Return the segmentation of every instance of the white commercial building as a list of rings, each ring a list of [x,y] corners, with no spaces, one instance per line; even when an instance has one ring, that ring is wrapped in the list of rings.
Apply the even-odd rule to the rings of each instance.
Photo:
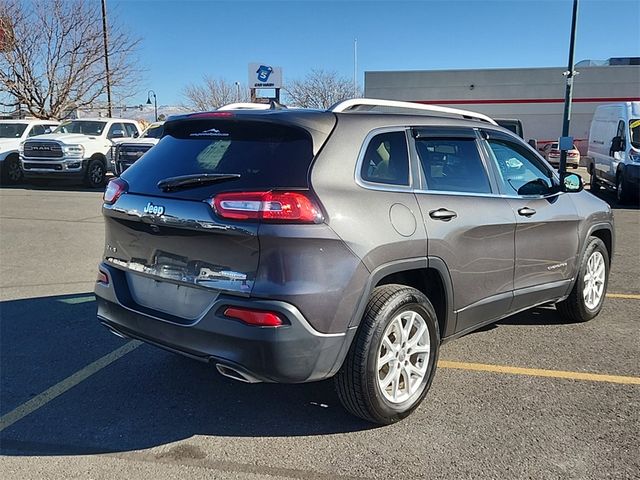
[[[448,106],[480,112],[495,118],[521,119],[526,139],[536,138],[540,149],[546,143],[556,141],[561,134],[566,83],[565,68],[516,68],[510,69],[482,69],[466,70],[365,72],[365,96],[371,98],[401,100]],[[590,61],[581,62],[575,66],[579,74],[574,77],[573,101],[570,133],[582,154],[586,154],[590,123],[597,106],[606,103],[629,101],[640,101],[640,65],[633,65],[638,59],[624,59],[629,65],[592,66]]]

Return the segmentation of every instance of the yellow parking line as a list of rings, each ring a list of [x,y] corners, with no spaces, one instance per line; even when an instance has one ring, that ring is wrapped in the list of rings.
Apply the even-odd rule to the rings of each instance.
[[[546,377],[577,380],[623,384],[640,385],[640,377],[599,374],[556,370],[536,369],[487,364],[461,362],[444,360],[438,361],[438,368],[446,368],[497,373],[501,373],[517,375],[524,375],[540,377]]]
[[[629,299],[633,299],[640,300],[640,294],[625,294],[611,293],[607,293],[605,297],[612,298]]]
[[[129,341],[128,343],[95,361],[75,373],[19,406],[10,412],[0,417],[0,432],[7,428],[19,420],[39,409],[51,401],[91,376],[141,345],[140,341]]]

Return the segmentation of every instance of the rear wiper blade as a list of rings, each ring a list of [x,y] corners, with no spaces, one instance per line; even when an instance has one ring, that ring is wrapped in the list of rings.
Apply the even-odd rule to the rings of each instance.
[[[241,174],[192,174],[187,175],[171,177],[161,180],[157,183],[157,187],[166,192],[197,187],[221,182],[229,180],[234,180],[240,178]]]

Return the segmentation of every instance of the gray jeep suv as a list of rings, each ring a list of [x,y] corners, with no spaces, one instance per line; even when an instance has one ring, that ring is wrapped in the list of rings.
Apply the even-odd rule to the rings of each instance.
[[[408,416],[423,400],[434,376],[441,343],[533,306],[555,302],[559,313],[572,321],[586,321],[598,315],[604,301],[614,241],[613,217],[608,205],[584,190],[579,176],[565,173],[562,178],[524,141],[483,115],[454,109],[366,99],[345,100],[328,111],[272,109],[196,113],[169,120],[159,144],[107,186],[104,198],[106,245],[96,285],[99,320],[115,334],[137,339],[214,365],[221,374],[245,382],[309,382],[334,377],[338,395],[348,411],[374,423],[388,424]]]

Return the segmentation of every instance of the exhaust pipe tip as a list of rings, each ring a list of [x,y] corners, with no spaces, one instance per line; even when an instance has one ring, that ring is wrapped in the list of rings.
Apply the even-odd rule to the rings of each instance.
[[[244,383],[260,383],[260,381],[248,375],[247,374],[227,365],[216,363],[216,368],[219,373],[224,376]]]

